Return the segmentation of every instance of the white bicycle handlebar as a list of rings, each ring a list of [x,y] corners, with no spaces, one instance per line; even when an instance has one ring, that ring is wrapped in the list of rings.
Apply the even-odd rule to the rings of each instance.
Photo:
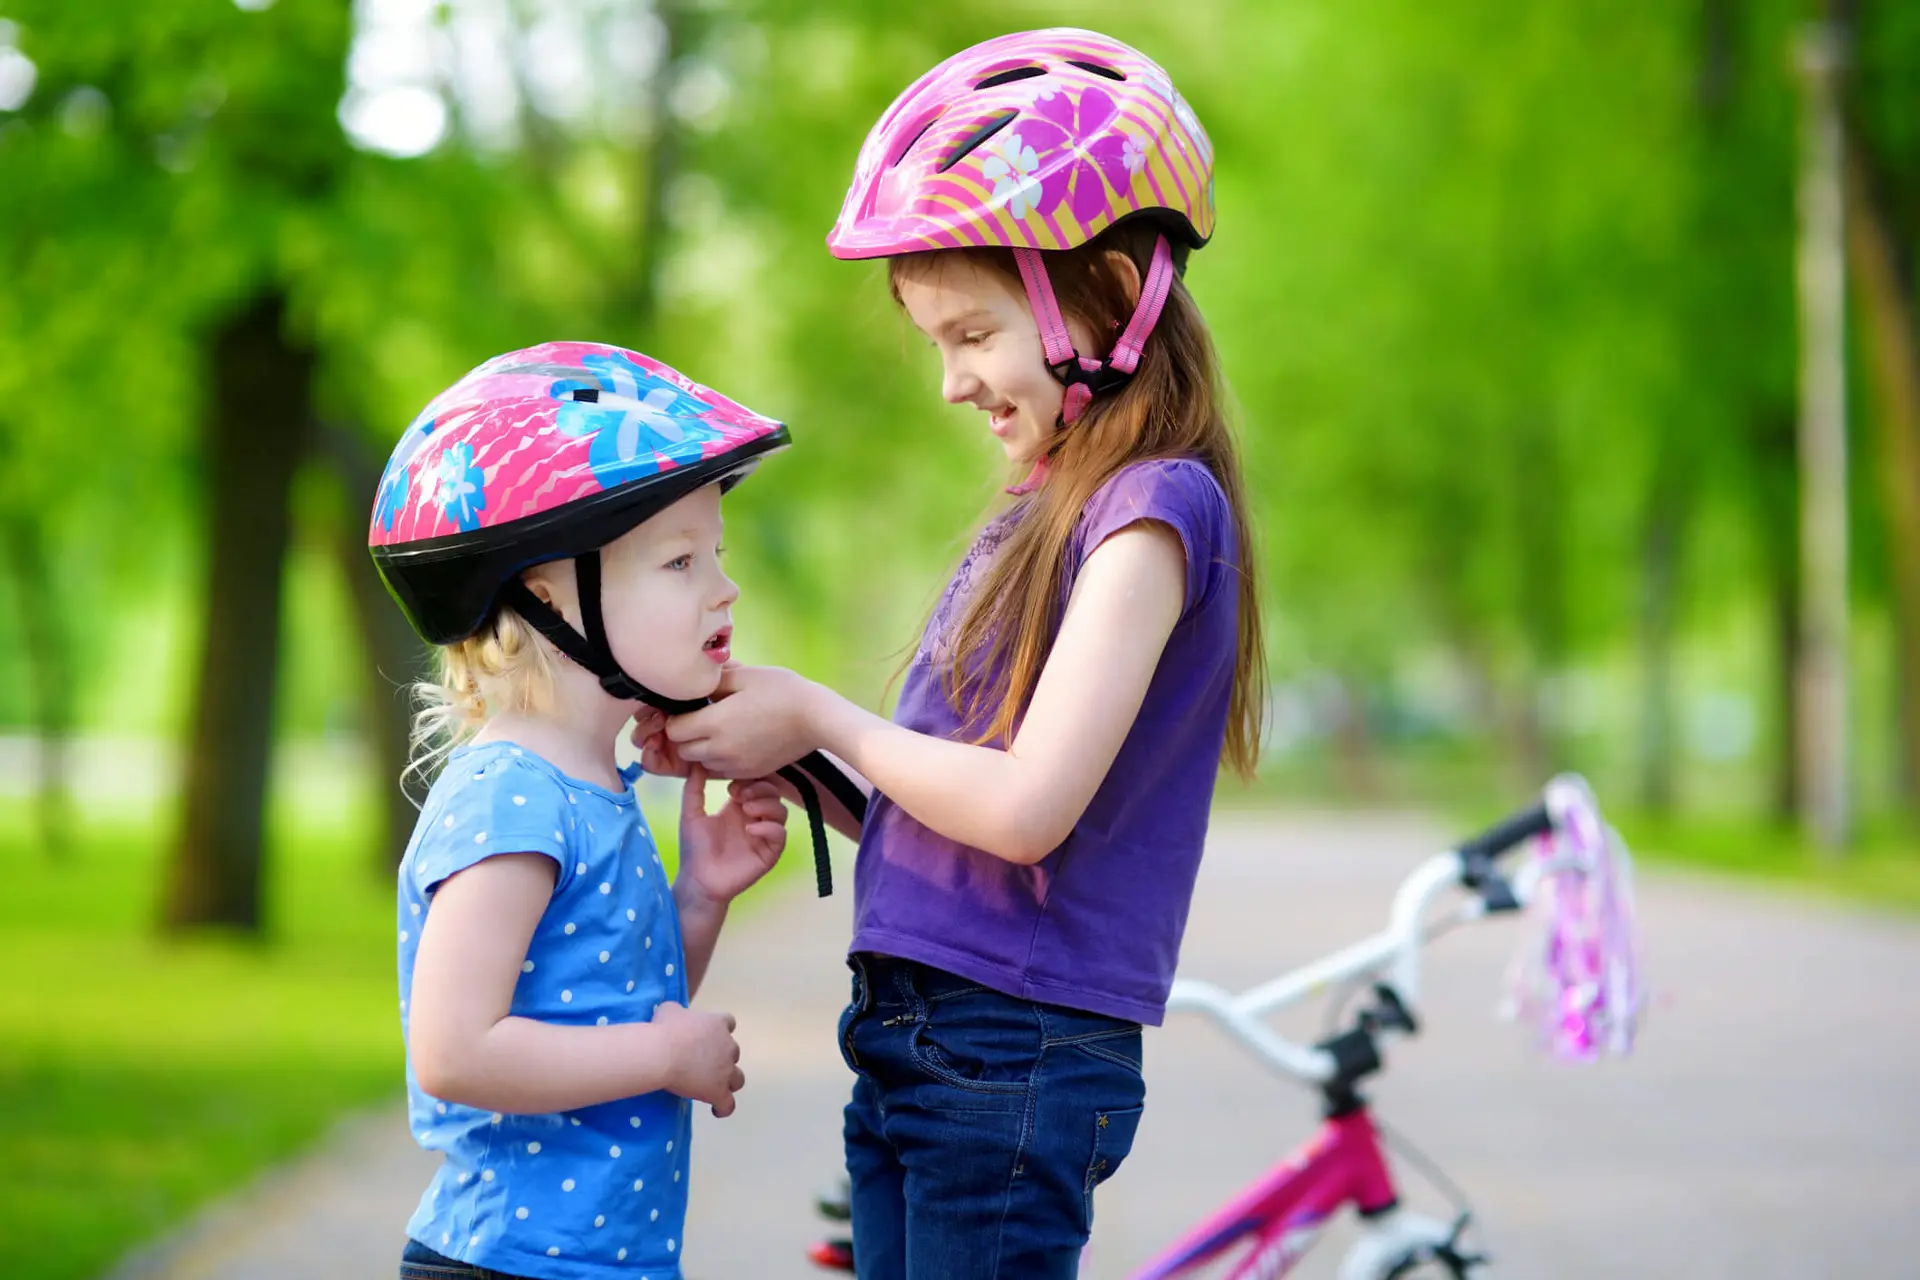
[[[1335,1060],[1327,1050],[1304,1045],[1280,1035],[1262,1021],[1265,1016],[1315,994],[1336,983],[1383,975],[1409,1014],[1416,1014],[1420,995],[1421,949],[1435,923],[1427,917],[1434,900],[1448,889],[1462,886],[1467,863],[1458,852],[1450,851],[1424,860],[1400,885],[1393,902],[1388,927],[1381,932],[1237,995],[1207,981],[1175,980],[1167,1004],[1169,1012],[1184,1010],[1205,1012],[1267,1064],[1306,1083],[1319,1084],[1332,1080],[1338,1072]],[[1531,900],[1542,870],[1536,860],[1528,860],[1509,881],[1522,908]],[[1475,896],[1464,901],[1443,920],[1470,920],[1486,915],[1486,901]]]

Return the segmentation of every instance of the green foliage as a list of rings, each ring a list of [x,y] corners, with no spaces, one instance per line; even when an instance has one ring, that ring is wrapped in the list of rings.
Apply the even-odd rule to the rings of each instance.
[[[1026,4],[675,4],[669,110],[653,119],[651,73],[617,56],[640,8],[607,0],[568,7],[590,36],[584,107],[553,109],[527,56],[511,66],[494,122],[443,73],[453,133],[426,156],[398,160],[352,147],[339,125],[353,28],[343,0],[282,0],[257,12],[220,0],[157,6],[34,0],[7,9],[40,80],[23,108],[0,123],[1,500],[44,513],[77,601],[116,601],[79,639],[93,686],[120,690],[157,617],[181,637],[194,633],[204,333],[257,288],[284,287],[322,357],[321,410],[383,448],[429,396],[487,354],[563,334],[636,342],[792,425],[798,445],[729,501],[745,656],[796,663],[863,695],[876,694],[998,482],[996,456],[967,413],[937,403],[935,363],[887,299],[880,266],[834,262],[822,247],[864,132],[901,87],[947,51],[1039,18]],[[1699,633],[1751,616],[1792,552],[1794,98],[1787,55],[1801,0],[1709,0],[1670,6],[1341,3],[1208,0],[1178,8],[1061,5],[1048,19],[1102,25],[1157,55],[1192,99],[1217,141],[1222,226],[1191,270],[1239,405],[1276,614],[1274,661],[1284,679],[1324,671],[1383,688],[1439,663],[1480,690],[1461,728],[1482,735],[1565,673],[1607,666],[1633,643],[1647,579],[1641,551],[1656,518],[1678,520],[1680,628]],[[1908,5],[1860,5],[1855,111],[1904,194],[1914,190],[1918,37]],[[351,650],[312,624],[289,636],[300,684],[290,728],[353,725]],[[92,692],[89,718],[146,730],[178,724],[178,662],[141,704]],[[1858,484],[1862,603],[1880,607],[1875,484]],[[303,621],[344,617],[315,584],[292,606]],[[533,48],[532,13],[516,11],[500,37],[523,54]],[[360,519],[331,501],[307,505],[307,525]],[[657,262],[659,311],[636,310]]]

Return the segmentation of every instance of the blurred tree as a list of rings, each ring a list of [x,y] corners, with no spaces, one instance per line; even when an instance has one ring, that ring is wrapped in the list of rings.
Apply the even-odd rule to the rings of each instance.
[[[1839,5],[1836,15],[1851,31],[1855,70],[1850,83],[1847,168],[1848,244],[1852,278],[1859,300],[1875,430],[1872,447],[1884,518],[1887,569],[1893,602],[1899,740],[1897,792],[1905,806],[1920,804],[1920,295],[1916,294],[1915,253],[1920,250],[1920,95],[1920,13],[1912,6],[1882,2]]]
[[[162,918],[171,928],[216,924],[256,930],[260,925],[263,823],[280,652],[281,591],[291,526],[289,502],[296,470],[307,453],[315,352],[288,339],[285,294],[272,289],[220,323],[211,341],[210,400],[204,443],[210,506],[206,624],[184,783],[183,821],[170,869]]]
[[[182,593],[200,650],[178,884],[232,874],[235,893],[173,892],[181,918],[254,919],[275,653],[332,641],[272,632],[287,525],[267,510],[300,465],[326,468],[331,501],[301,505],[301,544],[333,548],[364,661],[340,659],[341,703],[374,743],[384,785],[404,758],[408,684],[422,657],[358,553],[369,489],[390,440],[426,399],[488,354],[561,335],[635,343],[793,425],[797,448],[728,500],[742,649],[877,697],[975,519],[998,498],[996,452],[965,411],[939,405],[935,362],[889,301],[880,265],[835,262],[822,247],[865,132],[902,87],[948,52],[1040,19],[1010,0],[911,10],[876,1],[543,0],[538,4],[195,0],[145,8],[101,0],[18,0],[0,44],[31,56],[37,77],[20,111],[0,113],[0,398],[16,431],[0,500],[36,521],[76,671],[103,642],[81,565],[133,578],[192,538],[204,553],[202,596]],[[1440,702],[1439,721],[1497,744],[1527,785],[1618,735],[1651,803],[1685,803],[1680,725],[1690,681],[1747,678],[1697,661],[1700,639],[1766,617],[1775,802],[1791,809],[1797,597],[1792,280],[1793,97],[1782,50],[1810,0],[1699,0],[1687,6],[1341,3],[1208,0],[1179,9],[1070,7],[1047,18],[1105,27],[1163,61],[1209,126],[1219,157],[1220,230],[1188,275],[1213,328],[1238,405],[1275,603],[1275,665],[1347,708],[1331,744],[1361,779],[1403,689]],[[1910,613],[1900,439],[1899,317],[1913,315],[1913,44],[1910,5],[1862,7],[1849,121],[1859,196],[1852,248],[1882,464],[1864,470],[1862,600]],[[273,399],[244,414],[283,454],[221,460],[254,360],[282,364]],[[1638,714],[1582,693],[1582,673],[1639,670]],[[414,814],[391,786],[375,865],[390,870]],[[215,357],[244,330],[260,341],[247,371]],[[250,509],[242,571],[217,533]],[[223,708],[213,671],[245,688]],[[1914,625],[1900,622],[1910,689]]]

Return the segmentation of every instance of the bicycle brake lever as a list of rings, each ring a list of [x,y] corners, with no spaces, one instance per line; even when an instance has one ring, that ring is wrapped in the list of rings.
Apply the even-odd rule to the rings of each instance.
[[[1469,1269],[1490,1265],[1491,1255],[1484,1253],[1465,1253],[1460,1250],[1460,1241],[1471,1220],[1470,1212],[1462,1212],[1455,1220],[1448,1240],[1434,1250],[1435,1259],[1451,1265],[1459,1276],[1466,1276]]]
[[[1488,914],[1497,914],[1516,911],[1522,906],[1512,884],[1506,877],[1496,873],[1491,873],[1475,886]]]

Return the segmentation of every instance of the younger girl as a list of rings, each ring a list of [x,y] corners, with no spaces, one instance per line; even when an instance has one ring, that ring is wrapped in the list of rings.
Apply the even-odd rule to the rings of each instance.
[[[705,812],[703,772],[694,769],[684,789],[678,874],[671,885],[613,747],[629,716],[661,722],[643,703],[680,708],[713,692],[727,657],[736,588],[718,565],[721,492],[788,437],[785,429],[633,352],[591,344],[552,343],[489,360],[435,400],[406,432],[382,480],[369,537],[374,557],[394,595],[424,639],[442,647],[443,683],[429,686],[423,736],[447,729],[456,742],[427,798],[399,874],[399,973],[411,1128],[445,1160],[410,1221],[401,1277],[678,1278],[691,1099],[727,1116],[743,1083],[729,1015],[688,1010],[732,900],[773,866],[784,845],[784,807],[771,782],[737,782],[719,813]]]
[[[841,1021],[842,1047],[857,1076],[845,1123],[856,1271],[868,1280],[1071,1277],[1090,1231],[1092,1191],[1126,1158],[1141,1114],[1140,1024],[1161,1022],[1197,871],[1219,762],[1253,769],[1263,706],[1262,648],[1246,506],[1209,336],[1178,271],[1214,229],[1210,143],[1162,70],[1132,48],[1086,31],[1056,30],[1001,37],[954,56],[907,89],[869,134],[829,247],[842,258],[889,257],[894,297],[943,358],[943,398],[981,409],[1013,468],[1015,502],[986,523],[933,614],[890,723],[785,670],[730,670],[715,706],[671,721],[650,752],[732,776],[760,776],[814,748],[837,754],[875,786],[856,866],[853,1002]]]

